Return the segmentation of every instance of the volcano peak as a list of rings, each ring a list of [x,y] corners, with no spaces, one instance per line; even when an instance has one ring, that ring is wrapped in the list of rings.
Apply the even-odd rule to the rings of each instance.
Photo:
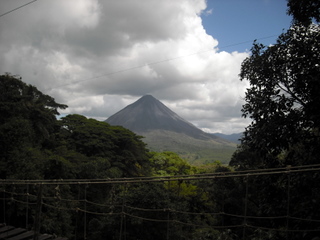
[[[175,132],[184,134],[195,138],[202,139],[215,138],[214,136],[206,133],[201,130],[182,118],[163,104],[162,102],[155,98],[151,95],[145,95],[139,99],[113,115],[106,120],[109,124],[114,125],[119,125],[129,129],[134,132],[141,134],[141,133],[156,130],[162,130]]]

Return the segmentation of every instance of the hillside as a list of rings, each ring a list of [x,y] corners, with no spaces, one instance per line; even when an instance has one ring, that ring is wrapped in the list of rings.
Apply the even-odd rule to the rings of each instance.
[[[152,130],[154,131],[140,132],[136,133],[140,135],[145,137],[142,139],[148,146],[151,151],[172,151],[177,153],[181,157],[187,160],[190,164],[197,165],[209,163],[216,161],[220,161],[223,163],[228,163],[232,155],[236,149],[236,143],[227,143],[219,138],[208,140],[204,140],[193,138],[182,133],[178,133],[170,131],[160,130]]]
[[[239,133],[227,134],[218,133],[214,133],[214,135],[224,139],[228,141],[233,142],[239,144],[240,144],[240,139],[243,135],[243,133]]]
[[[190,163],[197,164],[212,162],[218,160],[225,163],[229,161],[236,148],[236,144],[219,137],[213,134],[206,133],[181,117],[151,95],[146,95],[129,105],[110,117],[105,121],[112,125],[117,125],[122,126],[144,137],[143,141],[147,144],[149,149],[153,151],[172,151],[177,153],[182,157],[188,160]]]

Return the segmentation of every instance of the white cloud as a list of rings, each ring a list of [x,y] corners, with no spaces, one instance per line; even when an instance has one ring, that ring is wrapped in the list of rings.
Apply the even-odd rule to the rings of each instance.
[[[101,119],[105,119],[145,94],[152,94],[178,114],[201,128],[214,132],[218,131],[228,133],[242,131],[248,123],[239,115],[246,83],[239,81],[240,64],[248,54],[235,52],[217,52],[218,40],[205,33],[200,16],[204,11],[211,12],[206,9],[205,0],[150,0],[146,1],[134,0],[112,1],[85,0],[73,1],[57,0],[55,1],[38,1],[2,18],[0,22],[0,55],[0,73],[8,72],[21,75],[23,80],[36,86],[43,92],[52,96],[59,102],[70,106],[64,113],[76,113]],[[0,9],[12,9],[17,6],[10,1],[0,1]]]
[[[205,11],[204,10],[204,15],[207,16],[212,14],[213,10],[212,8],[210,9],[209,9]]]

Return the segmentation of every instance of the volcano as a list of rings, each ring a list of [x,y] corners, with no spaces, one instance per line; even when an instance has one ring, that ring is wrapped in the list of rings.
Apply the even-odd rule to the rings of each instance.
[[[145,95],[139,99],[108,118],[105,122],[115,126],[122,126],[134,132],[139,135],[143,136],[143,140],[151,151],[171,151],[179,154],[183,158],[194,164],[199,164],[212,162],[218,160],[224,163],[228,163],[233,153],[236,149],[236,144],[232,143],[213,134],[206,133],[181,117],[151,95]]]
[[[135,102],[129,105],[123,109],[108,118],[108,119],[105,121],[111,125],[117,125],[125,127],[134,132],[138,133],[142,133],[157,130],[169,131],[177,133],[181,133],[194,138],[199,139],[212,139],[219,138],[211,134],[206,133],[181,117],[167,107],[161,102],[157,99],[150,95],[145,95]]]

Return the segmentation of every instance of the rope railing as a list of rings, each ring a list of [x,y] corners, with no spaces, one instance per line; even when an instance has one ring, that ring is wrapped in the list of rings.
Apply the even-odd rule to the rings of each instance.
[[[269,169],[255,170],[236,172],[229,172],[205,174],[155,177],[120,178],[114,179],[83,179],[49,180],[20,180],[6,179],[0,180],[0,199],[3,203],[3,220],[6,221],[5,212],[8,208],[5,203],[13,202],[17,204],[23,205],[26,209],[36,207],[40,204],[47,209],[54,209],[58,211],[65,211],[85,214],[85,235],[86,231],[87,218],[98,216],[108,217],[113,216],[121,216],[122,221],[128,221],[125,217],[148,222],[155,222],[171,224],[179,224],[199,228],[224,229],[243,228],[242,238],[245,239],[247,234],[246,229],[250,229],[281,232],[287,233],[304,232],[320,232],[320,229],[294,229],[290,224],[295,221],[309,223],[320,223],[320,219],[314,219],[291,216],[290,207],[291,196],[290,192],[291,184],[291,174],[295,174],[311,172],[320,172],[320,164],[312,165]],[[130,189],[127,188],[132,184],[161,183],[177,181],[183,182],[209,180],[213,181],[227,178],[242,178],[244,186],[244,205],[242,214],[223,211],[214,212],[202,210],[198,212],[183,211],[170,206],[162,208],[146,208],[138,206],[132,206],[125,200],[125,196]],[[287,181],[287,203],[283,213],[278,215],[250,215],[250,207],[248,204],[250,192],[251,177],[271,175],[278,175],[285,174]],[[115,196],[117,200],[111,199],[101,202],[87,199],[87,189],[98,184],[117,186],[123,186],[122,192],[123,196]],[[207,224],[200,224],[192,218],[197,216],[206,217],[226,217],[237,219],[233,225]],[[65,185],[74,186],[79,186],[79,189],[73,188],[75,194],[78,190],[78,196],[64,196],[63,191],[58,188]],[[270,220],[280,220],[283,224],[276,228],[268,226],[260,226],[254,220],[263,220],[262,222]],[[41,200],[37,191],[37,187],[48,186],[47,191],[41,194]],[[153,213],[155,217],[150,216],[146,217],[148,212]],[[108,188],[108,191],[113,191],[113,189]],[[189,216],[185,219],[182,215]],[[167,184],[167,189],[171,186]]]
[[[53,185],[75,185],[98,184],[111,184],[109,185],[118,184],[131,183],[162,182],[179,181],[190,180],[188,181],[196,180],[194,181],[219,178],[231,178],[252,176],[271,175],[277,175],[285,173],[291,173],[312,172],[320,170],[320,164],[314,164],[312,165],[292,166],[279,168],[263,169],[240,171],[218,172],[212,173],[198,174],[186,175],[166,176],[144,177],[118,178],[96,179],[49,179],[31,180],[9,179],[0,179],[0,185],[28,185],[32,184]]]

